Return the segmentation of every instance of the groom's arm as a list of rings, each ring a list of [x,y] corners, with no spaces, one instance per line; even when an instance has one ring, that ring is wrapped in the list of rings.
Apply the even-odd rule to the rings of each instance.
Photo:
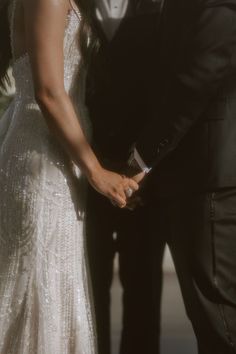
[[[149,125],[142,134],[141,138],[136,144],[136,149],[142,159],[148,167],[154,167],[169,153],[175,149],[180,141],[197,120],[201,117],[210,101],[219,88],[223,81],[229,74],[233,51],[235,54],[236,48],[236,6],[231,7],[227,5],[217,7],[207,8],[203,10],[197,22],[194,27],[195,29],[186,52],[183,64],[175,72],[169,86],[166,104],[163,104],[160,115],[154,117]]]

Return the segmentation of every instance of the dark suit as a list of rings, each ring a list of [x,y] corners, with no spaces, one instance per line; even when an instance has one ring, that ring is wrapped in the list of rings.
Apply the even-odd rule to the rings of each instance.
[[[200,354],[217,354],[236,353],[236,236],[236,99],[236,1],[210,0],[166,0],[163,11],[160,29],[160,41],[158,45],[156,61],[158,68],[153,76],[155,82],[161,81],[162,93],[158,98],[158,106],[155,101],[155,90],[150,97],[150,108],[152,105],[152,118],[144,123],[136,147],[146,163],[154,168],[147,184],[150,200],[148,207],[150,208],[149,230],[155,237],[151,238],[155,244],[158,238],[157,250],[161,239],[166,240],[170,247],[178,274],[187,312],[196,334]]]
[[[155,81],[160,83],[160,75],[162,75],[162,101],[156,106],[155,89],[152,94],[153,109],[152,120],[144,122],[143,127],[145,131],[141,133],[137,145],[138,150],[146,163],[150,166],[156,166],[161,175],[172,179],[175,185],[180,184],[190,186],[193,191],[200,187],[210,188],[229,187],[236,185],[236,167],[234,163],[236,154],[236,121],[235,117],[236,109],[236,26],[235,21],[236,1],[190,0],[167,0],[163,10],[161,29],[159,54],[157,60],[157,67]]]
[[[131,145],[136,141],[136,146],[144,161],[154,169],[146,181],[146,197],[149,201],[140,217],[145,228],[145,235],[149,246],[148,250],[153,267],[150,272],[153,280],[151,290],[154,295],[159,294],[160,276],[160,252],[164,243],[168,242],[174,259],[188,315],[193,325],[197,338],[200,354],[217,354],[236,353],[236,237],[236,159],[236,106],[235,102],[236,82],[236,0],[165,0],[160,26],[152,32],[151,50],[148,55],[141,58],[145,64],[149,61],[147,81],[144,77],[144,110],[137,108],[137,116],[127,114],[125,123],[120,117],[124,115],[119,110],[114,122],[103,125],[103,129],[107,128],[107,145],[103,145],[104,133],[98,145],[104,155],[110,149],[110,157],[115,156],[125,160]],[[152,302],[154,316],[146,323],[151,323],[158,312],[159,298]],[[148,352],[158,353],[153,340]],[[137,92],[137,99],[131,101],[135,108],[141,103]],[[119,150],[122,141],[123,151],[120,156],[114,154]],[[138,74],[138,67],[133,57],[134,68]],[[99,141],[95,128],[95,141]],[[137,344],[138,332],[133,345]],[[115,130],[111,130],[114,123]],[[142,342],[143,353],[145,347]],[[125,354],[131,353],[128,349]]]
[[[113,262],[115,253],[119,253],[119,274],[123,289],[123,323],[121,345],[121,354],[149,354],[159,352],[160,302],[162,276],[161,267],[164,244],[162,239],[159,248],[159,253],[157,257],[159,265],[154,268],[159,269],[158,282],[153,277],[153,259],[150,255],[152,251],[152,242],[146,230],[147,224],[148,212],[146,208],[141,208],[133,212],[114,208],[109,201],[90,190],[88,201],[88,213],[87,230],[89,257],[90,261],[97,319],[99,350],[101,354],[110,354],[110,289],[112,281]],[[156,43],[153,39],[157,37],[159,21],[159,2],[145,1],[130,1],[128,11],[112,41],[108,43],[100,27],[98,27],[101,39],[101,47],[99,52],[92,60],[89,72],[87,86],[87,104],[93,127],[93,139],[95,151],[106,166],[119,170],[120,162],[124,164],[128,157],[130,147],[137,138],[144,120],[148,115],[149,94],[155,60],[154,52]]]

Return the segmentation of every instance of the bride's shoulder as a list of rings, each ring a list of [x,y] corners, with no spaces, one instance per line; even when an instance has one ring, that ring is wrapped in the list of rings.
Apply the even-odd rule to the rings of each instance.
[[[70,9],[71,9],[73,2],[70,0],[14,0],[17,1],[21,1],[26,9],[30,9],[35,12],[42,12],[48,14],[57,14],[59,13],[64,14],[62,13],[67,14]]]

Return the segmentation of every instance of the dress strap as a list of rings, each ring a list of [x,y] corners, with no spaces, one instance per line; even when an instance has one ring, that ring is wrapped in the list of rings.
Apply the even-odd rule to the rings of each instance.
[[[81,21],[82,17],[81,19],[81,14],[77,6],[74,2],[73,0],[69,0],[69,1],[72,11],[74,11],[79,20]]]

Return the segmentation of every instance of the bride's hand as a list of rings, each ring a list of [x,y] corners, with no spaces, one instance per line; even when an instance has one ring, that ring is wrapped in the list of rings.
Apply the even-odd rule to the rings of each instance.
[[[127,202],[126,191],[130,189],[136,192],[139,188],[138,184],[133,180],[125,177],[113,172],[107,170],[101,167],[99,167],[91,176],[87,176],[90,183],[94,189],[108,198],[121,208],[125,207]]]

